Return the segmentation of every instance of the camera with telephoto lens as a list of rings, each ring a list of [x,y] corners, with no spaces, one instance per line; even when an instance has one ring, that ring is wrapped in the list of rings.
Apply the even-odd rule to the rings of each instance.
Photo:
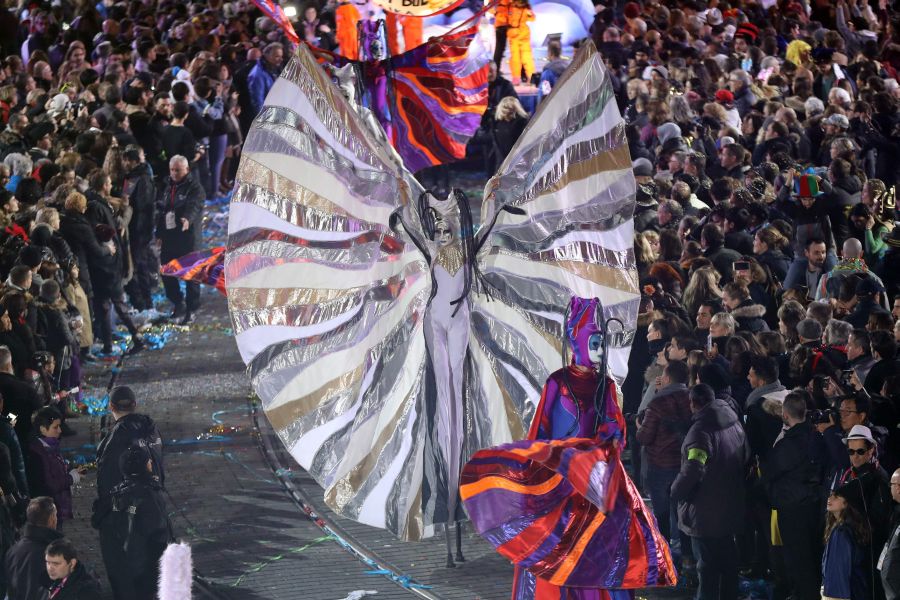
[[[829,408],[823,410],[815,409],[807,412],[807,420],[813,424],[820,424],[832,422],[835,423],[840,423],[840,416],[839,411],[833,408]]]

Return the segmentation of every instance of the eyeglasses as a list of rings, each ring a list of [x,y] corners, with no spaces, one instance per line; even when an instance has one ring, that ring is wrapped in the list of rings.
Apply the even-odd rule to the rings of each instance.
[[[849,456],[857,455],[858,456],[862,456],[866,454],[870,450],[866,449],[853,449],[849,448],[848,447],[847,452]]]

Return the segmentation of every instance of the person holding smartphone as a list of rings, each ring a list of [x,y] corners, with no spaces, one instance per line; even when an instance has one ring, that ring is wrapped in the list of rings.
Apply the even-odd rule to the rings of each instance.
[[[723,302],[728,310],[735,319],[738,330],[756,333],[770,330],[764,318],[766,311],[765,306],[752,302],[749,289],[743,281],[734,281],[724,286]],[[750,265],[745,261],[735,261],[734,266],[735,273],[740,273],[744,271],[749,271]]]

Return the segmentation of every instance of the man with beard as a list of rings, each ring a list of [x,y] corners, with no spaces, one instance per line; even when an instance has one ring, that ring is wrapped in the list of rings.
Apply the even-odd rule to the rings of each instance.
[[[807,243],[803,258],[799,257],[795,258],[784,284],[785,289],[806,289],[806,297],[811,301],[814,300],[821,279],[827,271],[826,267],[827,247],[825,241],[820,238],[810,238]],[[794,270],[799,271],[800,277],[792,276]],[[798,267],[794,268],[795,263]]]

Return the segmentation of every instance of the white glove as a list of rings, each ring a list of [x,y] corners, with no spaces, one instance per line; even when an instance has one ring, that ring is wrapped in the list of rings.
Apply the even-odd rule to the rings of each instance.
[[[75,486],[79,485],[82,476],[77,469],[73,469],[69,471],[69,475],[72,479],[72,484]]]

